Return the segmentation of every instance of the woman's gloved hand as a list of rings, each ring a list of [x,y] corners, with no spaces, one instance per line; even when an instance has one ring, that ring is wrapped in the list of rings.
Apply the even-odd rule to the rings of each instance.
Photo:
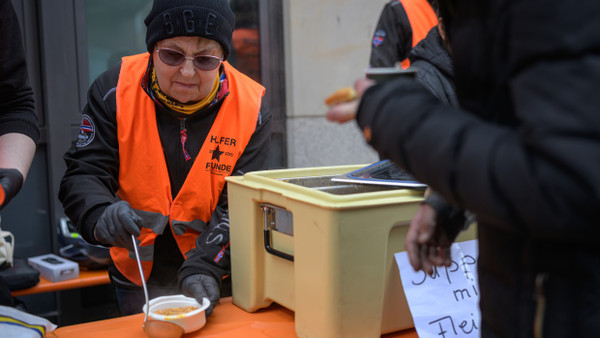
[[[23,176],[20,171],[16,169],[0,168],[0,186],[2,187],[2,191],[0,191],[0,210],[9,203],[12,198],[17,195],[23,184]]]
[[[119,201],[108,206],[97,221],[94,231],[94,236],[97,241],[104,244],[128,249],[133,252],[133,244],[131,239],[131,235],[138,237],[140,234],[140,228],[142,224],[142,218],[136,214],[128,202],[124,201]]]
[[[208,298],[210,302],[210,306],[205,310],[206,316],[210,316],[212,314],[214,307],[218,302],[220,297],[220,288],[218,283],[212,276],[201,274],[195,274],[189,276],[184,279],[181,285],[182,289],[184,295],[195,298],[198,303],[202,304],[204,298]]]

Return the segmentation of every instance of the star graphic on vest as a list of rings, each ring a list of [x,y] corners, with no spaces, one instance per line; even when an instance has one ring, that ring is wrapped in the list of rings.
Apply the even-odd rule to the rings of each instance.
[[[215,159],[219,162],[220,162],[220,157],[224,152],[219,150],[219,147],[218,144],[214,151],[213,149],[211,161]]]

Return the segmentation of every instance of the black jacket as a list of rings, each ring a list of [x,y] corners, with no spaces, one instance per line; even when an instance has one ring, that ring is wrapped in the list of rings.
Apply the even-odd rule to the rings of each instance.
[[[59,197],[64,207],[66,215],[72,220],[85,240],[93,244],[100,244],[94,239],[93,230],[98,219],[108,205],[117,201],[119,165],[116,113],[116,87],[120,71],[120,63],[99,76],[91,86],[88,92],[88,102],[83,111],[84,116],[88,116],[94,125],[95,131],[91,142],[88,134],[85,138],[78,138],[64,156],[67,168],[60,185]],[[200,273],[212,276],[220,283],[224,277],[230,273],[228,244],[229,240],[228,223],[228,213],[227,190],[225,186],[216,208],[206,229],[199,237],[185,262],[176,244],[169,227],[156,239],[153,269],[148,279],[148,286],[174,288],[178,285],[177,275],[181,280],[190,275]],[[163,145],[162,149],[169,172],[173,199],[180,190],[194,161],[186,161],[183,155],[180,134],[183,122],[187,131],[187,138],[185,148],[191,157],[195,159],[220,109],[223,97],[217,103],[193,114],[182,121],[179,116],[159,103],[155,104],[159,134]],[[244,152],[238,160],[233,171],[233,175],[240,175],[247,172],[266,168],[270,141],[271,112],[262,104],[256,128]],[[113,281],[124,287],[133,286],[111,263],[109,270]],[[223,247],[227,247],[224,257],[215,264],[214,259]],[[206,238],[221,238],[207,245]]]
[[[426,37],[417,44],[410,52],[408,57],[411,62],[411,68],[417,69],[416,80],[428,89],[439,99],[446,104],[457,106],[458,104],[454,83],[454,74],[452,62],[450,55],[445,47],[436,25],[429,32]]]
[[[395,0],[387,2],[381,12],[373,37],[369,65],[372,67],[392,67],[398,62],[405,59],[412,48],[412,29],[407,15],[400,1]]]
[[[456,87],[461,109],[444,106],[427,91],[404,78],[371,87],[363,97],[357,117],[360,126],[372,128],[371,143],[379,152],[412,172],[419,180],[428,184],[456,205],[472,210],[478,217],[480,301],[483,337],[532,337],[535,312],[544,309],[544,336],[549,337],[595,337],[600,331],[600,245],[596,242],[600,235],[600,40],[600,2],[584,1],[574,4],[561,1],[494,0],[490,1],[452,0],[447,2],[453,15],[445,17],[453,54]]]
[[[33,91],[28,81],[26,62],[19,23],[11,1],[3,0],[0,4],[0,136],[9,133],[17,133],[26,135],[32,139],[37,145],[39,138],[38,120],[34,110],[34,100]],[[10,291],[4,280],[0,276],[0,305],[15,306],[15,299],[11,296]]]
[[[20,133],[28,136],[37,144],[40,136],[38,126],[38,120],[34,110],[34,102],[33,91],[28,81],[26,62],[18,19],[10,1],[0,1],[0,136],[9,133]]]
[[[413,46],[413,30],[410,21],[402,3],[397,0],[391,0],[386,3],[379,16],[372,39],[371,52],[369,62],[369,67],[393,67],[399,62],[407,58]]]

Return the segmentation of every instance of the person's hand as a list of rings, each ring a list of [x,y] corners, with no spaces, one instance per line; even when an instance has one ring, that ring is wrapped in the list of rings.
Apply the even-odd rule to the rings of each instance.
[[[422,270],[432,276],[435,266],[449,266],[451,263],[451,255],[450,246],[453,240],[446,235],[442,225],[437,224],[437,214],[434,208],[428,204],[422,203],[411,221],[407,234],[405,242],[405,248],[408,254],[409,260],[415,271]]]
[[[210,306],[205,310],[206,316],[210,316],[212,314],[214,307],[218,302],[220,298],[220,289],[216,280],[212,276],[201,274],[194,274],[185,278],[182,283],[182,290],[184,295],[195,298],[199,304],[203,304],[203,298],[208,298],[210,302]]]
[[[356,116],[360,102],[360,99],[365,91],[371,86],[376,83],[374,81],[366,78],[362,78],[355,81],[354,86],[357,96],[355,100],[349,102],[345,102],[334,105],[330,107],[326,113],[326,119],[333,122],[344,123],[353,120]]]
[[[140,228],[142,224],[142,218],[134,212],[129,203],[125,201],[119,201],[108,206],[97,221],[94,231],[94,235],[97,241],[104,244],[125,248],[133,252],[133,244],[131,238],[131,234],[136,237],[140,235]]]
[[[0,210],[9,203],[12,198],[17,195],[23,184],[23,176],[19,170],[15,169],[0,168],[0,184],[1,188],[0,195]]]

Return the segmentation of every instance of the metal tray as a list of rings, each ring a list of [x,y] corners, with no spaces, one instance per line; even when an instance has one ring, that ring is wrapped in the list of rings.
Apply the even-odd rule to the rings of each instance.
[[[333,181],[332,178],[341,177],[338,175],[333,175],[329,176],[312,176],[277,179],[289,183],[294,184],[337,195],[342,195],[373,192],[402,189],[401,187],[391,186],[382,186],[363,184],[359,184],[343,182]]]

